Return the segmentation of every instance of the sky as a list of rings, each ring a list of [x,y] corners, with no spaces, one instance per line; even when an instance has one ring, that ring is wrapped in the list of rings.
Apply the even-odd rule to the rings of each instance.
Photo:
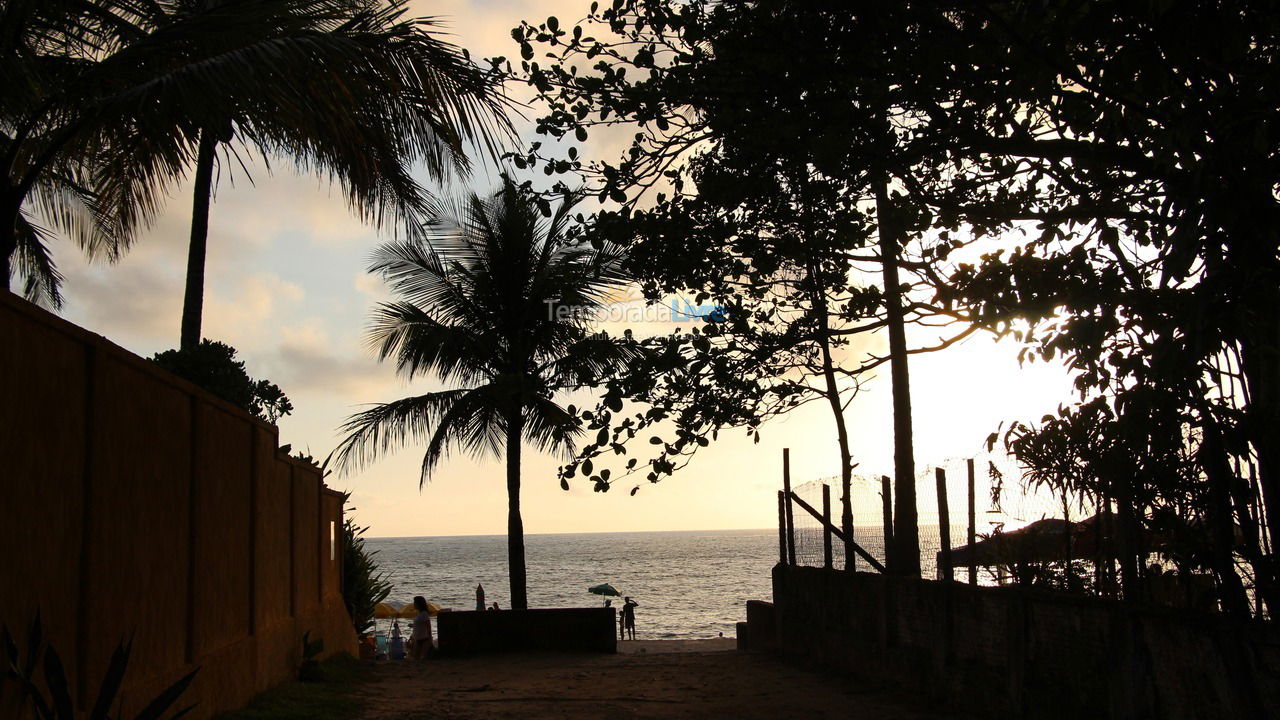
[[[363,338],[372,306],[390,297],[380,280],[364,271],[373,248],[384,238],[352,217],[341,194],[324,181],[291,172],[288,163],[274,162],[270,173],[261,163],[250,166],[252,180],[239,170],[221,175],[211,216],[203,335],[237,347],[252,377],[274,380],[291,398],[295,411],[279,422],[281,442],[323,459],[338,441],[342,420],[367,405],[425,391],[430,382],[404,383],[366,349]],[[781,486],[781,449],[790,448],[795,483],[839,474],[834,425],[828,409],[816,403],[765,426],[758,445],[739,431],[724,434],[676,475],[629,495],[630,484],[597,494],[582,480],[561,491],[555,472],[561,460],[525,449],[523,468],[523,518],[526,533],[765,528],[777,525],[776,492]],[[1064,369],[1041,363],[1020,368],[1015,344],[977,335],[945,352],[911,357],[917,468],[980,452],[987,435],[1009,419],[1036,419],[1072,398]],[[177,186],[156,223],[118,264],[88,263],[70,243],[58,243],[54,256],[66,276],[64,317],[142,356],[177,346],[190,212],[190,183]],[[454,455],[418,490],[421,447],[409,447],[353,475],[328,478],[331,487],[351,491],[355,517],[371,537],[502,534],[507,530],[504,467],[500,460],[481,462]],[[509,31],[523,19],[539,22],[553,14],[566,26],[584,15],[590,0],[449,0],[413,4],[414,14],[437,16],[456,43],[478,57],[519,56]],[[859,394],[846,410],[858,472],[892,474],[892,417],[887,366]],[[579,146],[584,157],[614,157],[621,147],[606,133]],[[465,186],[484,191],[496,186],[496,173],[481,169]],[[535,138],[529,122],[519,123],[525,141]],[[882,350],[884,338],[876,338],[864,350]],[[916,334],[915,342],[936,340],[937,335]]]

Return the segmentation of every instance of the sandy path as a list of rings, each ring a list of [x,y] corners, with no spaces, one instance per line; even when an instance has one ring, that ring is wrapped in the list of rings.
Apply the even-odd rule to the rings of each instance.
[[[715,718],[772,719],[779,718],[939,719],[953,716],[932,711],[896,694],[861,686],[845,678],[804,670],[760,654],[734,652],[732,639],[704,641],[646,641],[623,643],[619,655],[528,654],[379,664],[373,680],[362,689],[366,711],[362,720],[495,720],[501,718],[562,718],[570,720],[665,718],[708,720]]]

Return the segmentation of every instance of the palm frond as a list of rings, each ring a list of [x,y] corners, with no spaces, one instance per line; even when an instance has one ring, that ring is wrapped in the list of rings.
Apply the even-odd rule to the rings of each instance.
[[[411,439],[425,439],[468,391],[464,390],[446,390],[407,398],[376,405],[349,418],[339,429],[346,435],[334,451],[335,466],[342,474],[364,468],[379,456],[398,449]]]
[[[544,452],[554,452],[565,458],[571,457],[576,449],[575,440],[583,431],[576,417],[550,398],[538,396],[525,403],[523,415],[523,433],[525,441]]]
[[[557,315],[554,309],[574,304],[594,306],[604,303],[608,290],[622,285],[620,256],[614,248],[599,250],[574,243],[570,211],[577,196],[568,197],[548,219],[540,214],[536,200],[507,180],[499,192],[486,196],[475,194],[444,205],[448,212],[424,232],[424,242],[388,242],[376,250],[370,270],[381,275],[400,299],[377,307],[368,341],[383,360],[393,360],[401,374],[411,378],[428,373],[441,381],[466,387],[446,406],[421,407],[413,429],[431,428],[421,467],[422,484],[453,449],[475,456],[497,456],[506,445],[509,420],[519,413],[522,439],[542,451],[573,452],[580,427],[576,418],[553,400],[557,392],[610,374],[638,356],[637,344],[590,333],[590,318]],[[355,428],[382,421],[384,410],[377,408],[352,418],[346,427]]]
[[[13,269],[22,280],[23,294],[29,301],[39,304],[47,304],[56,309],[61,308],[63,300],[59,290],[63,278],[53,262],[48,245],[52,238],[48,232],[31,222],[25,213],[20,213],[16,225],[18,245]]]
[[[428,482],[433,471],[447,457],[451,447],[458,446],[473,458],[498,457],[502,453],[506,437],[506,423],[504,409],[506,399],[497,386],[490,384],[468,390],[440,421],[431,436],[422,460],[419,484],[420,488]]]
[[[377,352],[380,360],[394,359],[398,373],[408,379],[427,372],[433,373],[443,382],[470,385],[486,382],[497,372],[491,362],[499,350],[492,342],[492,336],[462,325],[444,324],[414,304],[404,302],[382,303],[376,307],[367,341]]]
[[[213,130],[264,156],[284,156],[302,172],[319,174],[340,186],[354,212],[363,220],[414,239],[438,210],[430,193],[414,178],[412,168],[420,163],[435,180],[468,172],[467,147],[478,144],[493,149],[515,137],[505,111],[510,107],[493,77],[473,64],[461,50],[438,37],[434,20],[407,20],[404,0],[227,0],[215,3],[163,2],[156,0],[12,0],[0,7],[0,73],[7,91],[0,97],[0,151],[25,204],[36,185],[44,184],[42,214],[69,228],[89,253],[122,253],[138,230],[149,225],[192,163],[200,133]],[[98,226],[74,225],[62,211],[72,205],[46,176],[75,174],[85,200],[92,196],[92,212],[76,216],[91,219]]]

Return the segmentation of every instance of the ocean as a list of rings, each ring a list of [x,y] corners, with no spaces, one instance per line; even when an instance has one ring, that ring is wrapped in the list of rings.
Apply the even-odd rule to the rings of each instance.
[[[640,604],[636,611],[636,639],[691,639],[735,636],[735,623],[745,620],[745,602],[753,599],[772,600],[771,569],[778,557],[778,532],[774,530],[750,530],[526,535],[525,539],[529,605],[534,608],[601,606],[604,598],[588,593],[586,588],[607,582]],[[487,604],[497,601],[502,608],[510,608],[506,536],[367,538],[366,547],[395,586],[388,600],[406,602],[419,594],[447,609],[474,610],[476,583],[483,583]]]

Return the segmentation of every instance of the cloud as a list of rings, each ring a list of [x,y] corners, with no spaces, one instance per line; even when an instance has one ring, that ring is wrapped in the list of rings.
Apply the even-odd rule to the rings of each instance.
[[[152,347],[166,338],[171,339],[171,345],[177,345],[183,287],[182,277],[163,264],[143,262],[122,263],[115,266],[101,264],[91,265],[75,261],[61,264],[66,277],[67,299],[64,315],[73,322],[89,329],[109,335],[114,340],[130,347]]]
[[[387,302],[393,299],[393,296],[382,279],[372,273],[362,272],[355,275],[353,283],[355,290],[374,302]]]
[[[222,340],[242,349],[271,342],[281,322],[281,316],[287,311],[302,304],[307,295],[299,285],[284,280],[274,273],[261,272],[235,279],[229,287],[222,285],[206,287],[203,333],[205,337]]]
[[[321,325],[320,318],[312,318],[298,325],[281,328],[281,343],[263,359],[264,366],[270,368],[275,381],[289,391],[300,395],[313,392],[324,393],[355,402],[365,402],[386,389],[390,373],[373,357],[361,350],[358,343],[350,341],[335,343]]]

